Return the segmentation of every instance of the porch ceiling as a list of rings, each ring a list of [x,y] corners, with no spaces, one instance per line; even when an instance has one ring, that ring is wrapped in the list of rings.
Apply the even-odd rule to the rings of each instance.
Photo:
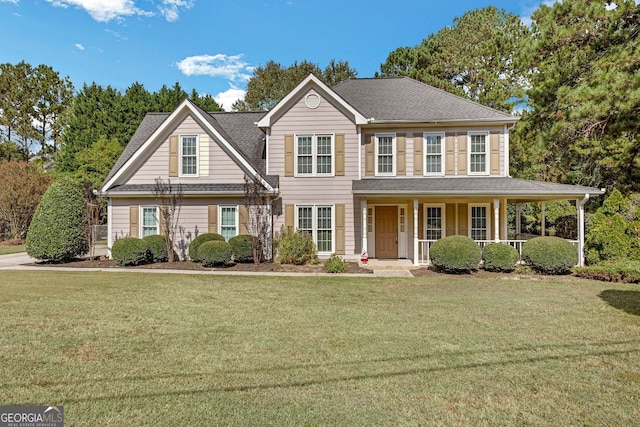
[[[405,178],[369,178],[352,181],[352,190],[355,195],[371,197],[409,196],[414,197],[447,198],[474,198],[485,197],[506,198],[512,202],[524,202],[583,198],[587,195],[593,196],[603,194],[603,190],[597,188],[575,185],[569,185],[519,179],[508,177],[409,177]]]

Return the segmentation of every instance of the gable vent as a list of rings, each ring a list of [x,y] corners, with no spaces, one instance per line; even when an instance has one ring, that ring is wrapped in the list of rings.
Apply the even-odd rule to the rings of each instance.
[[[305,103],[308,108],[313,109],[317,108],[319,106],[320,102],[320,98],[317,94],[314,93],[308,94],[305,99]]]

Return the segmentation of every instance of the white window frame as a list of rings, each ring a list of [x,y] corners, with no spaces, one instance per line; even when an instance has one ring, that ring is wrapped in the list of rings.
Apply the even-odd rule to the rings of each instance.
[[[423,176],[445,176],[445,132],[424,132],[423,137]],[[426,162],[427,155],[436,155],[433,153],[427,153],[427,137],[440,137],[440,168],[440,172],[428,172],[427,169],[427,160]]]
[[[467,135],[467,170],[468,175],[490,175],[490,146],[489,131],[470,131]],[[484,154],[485,158],[485,171],[475,172],[471,172],[471,158],[472,154]],[[471,153],[472,141],[472,136],[477,136],[479,135],[484,136],[485,140],[485,149],[484,153]]]
[[[336,237],[335,234],[335,205],[331,204],[301,204],[299,205],[295,205],[295,222],[296,230],[299,230],[298,226],[299,224],[299,212],[300,208],[312,208],[312,228],[311,232],[312,238],[318,248],[318,210],[321,208],[331,208],[331,247],[329,251],[322,251],[318,249],[318,255],[329,255],[335,252]]]
[[[396,133],[376,133],[375,136],[375,176],[396,176],[397,148]],[[386,137],[392,137],[392,172],[379,172],[379,159],[380,155],[379,148],[379,143],[380,139]]]
[[[223,231],[223,227],[227,227],[223,223],[224,216],[223,215],[223,209],[233,208],[235,213],[235,219],[234,217],[235,225],[235,232],[234,236],[229,237],[229,239],[225,239],[228,241],[231,237],[239,236],[239,205],[218,205],[218,234],[224,236]]]
[[[189,135],[185,134],[179,136],[178,158],[179,160],[179,177],[198,177],[200,172],[199,163],[199,155],[200,157],[199,148],[200,144],[198,135],[190,134]],[[183,173],[183,145],[186,138],[195,138],[196,152],[195,156],[195,160],[196,172],[193,174],[189,174]]]
[[[424,224],[423,228],[424,238],[427,239],[427,233],[428,229],[427,224],[427,212],[428,208],[441,208],[441,225],[440,229],[441,233],[441,238],[446,237],[446,204],[442,203],[425,203],[423,206],[423,220]]]
[[[472,216],[472,207],[486,207],[486,234],[485,239],[477,239],[480,240],[491,240],[492,220],[492,216],[491,203],[473,203],[468,205],[468,236],[473,239],[472,232],[473,217]]]
[[[294,177],[326,177],[335,176],[335,159],[336,155],[335,150],[335,133],[303,133],[294,135]],[[327,137],[327,136],[331,138],[331,173],[317,173],[318,163],[318,157],[325,155],[318,154],[318,137]],[[299,154],[298,152],[299,148],[298,139],[301,137],[311,137],[311,143],[312,173],[303,173],[299,172],[298,164]]]
[[[151,226],[145,226],[144,219],[144,214],[145,210],[150,209],[155,210],[155,228],[156,232],[151,234],[146,235],[160,235],[160,227],[159,206],[148,205],[146,206],[141,206],[139,212],[139,236],[142,238],[146,237],[144,232],[145,228],[151,228]]]

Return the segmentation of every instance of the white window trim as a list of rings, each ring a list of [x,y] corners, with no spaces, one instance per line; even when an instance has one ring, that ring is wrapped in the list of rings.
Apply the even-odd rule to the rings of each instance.
[[[396,134],[394,133],[375,133],[375,140],[375,176],[396,176],[397,147]],[[392,173],[379,173],[379,137],[392,137]]]
[[[483,176],[490,175],[490,144],[489,131],[470,131],[467,135],[467,171],[468,175]],[[472,135],[485,135],[485,172],[471,172],[471,155]]]
[[[445,132],[424,132],[423,137],[423,176],[445,176]],[[427,172],[427,164],[426,160],[427,154],[427,136],[441,136],[440,153],[440,172]]]
[[[179,172],[178,177],[198,177],[200,170],[200,139],[199,135],[193,134],[186,134],[182,135],[179,135],[178,158],[179,166]],[[183,144],[184,138],[190,138],[195,136],[196,142],[196,174],[183,174]]]
[[[223,208],[235,208],[235,235],[234,237],[239,235],[239,205],[219,205],[218,208],[218,231],[217,229],[218,234],[222,235],[223,221],[223,216],[222,212]]]
[[[145,226],[144,223],[144,213],[145,209],[155,209],[155,213],[156,223],[155,225],[156,229],[156,235],[160,235],[160,216],[159,207],[154,205],[144,205],[140,206],[139,213],[139,234],[140,238],[145,238],[144,231]]]
[[[323,208],[327,207],[331,208],[331,251],[318,251],[318,255],[332,255],[335,251],[336,238],[335,233],[335,204],[300,204],[294,206],[295,214],[294,222],[296,231],[298,230],[299,218],[299,208],[308,207],[312,207],[312,238],[317,248],[317,214],[318,208]]]
[[[331,177],[335,176],[335,161],[336,157],[335,148],[335,133],[301,133],[294,135],[294,177]],[[317,173],[317,161],[318,157],[317,146],[317,136],[331,136],[331,173]],[[311,155],[312,159],[312,173],[302,173],[298,172],[298,137],[310,136],[312,139],[312,151]]]
[[[492,228],[492,214],[491,203],[470,203],[467,208],[468,210],[467,214],[468,218],[468,237],[472,238],[472,207],[486,207],[486,219],[487,223],[486,234],[486,240],[492,240],[492,236],[491,232]]]
[[[441,224],[441,228],[442,238],[446,237],[446,203],[423,203],[423,230],[424,236],[426,239],[427,225],[427,208],[434,207],[441,208],[442,218]]]

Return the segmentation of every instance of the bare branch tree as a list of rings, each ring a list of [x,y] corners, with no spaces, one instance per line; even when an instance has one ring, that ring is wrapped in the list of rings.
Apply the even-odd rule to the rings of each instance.
[[[165,182],[161,177],[155,178],[154,193],[159,209],[159,226],[161,234],[165,236],[167,253],[169,262],[175,262],[175,257],[174,243],[179,227],[179,218],[183,200],[183,191],[181,183],[177,185],[172,185],[170,179]]]
[[[252,178],[245,175],[244,180],[244,194],[245,192],[244,205],[247,210],[247,230],[248,234],[254,237],[253,242],[253,254],[254,264],[259,264],[266,256],[270,258],[272,220],[271,201],[271,194],[256,177]]]

